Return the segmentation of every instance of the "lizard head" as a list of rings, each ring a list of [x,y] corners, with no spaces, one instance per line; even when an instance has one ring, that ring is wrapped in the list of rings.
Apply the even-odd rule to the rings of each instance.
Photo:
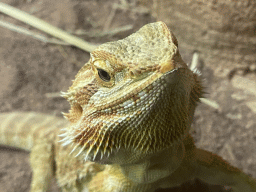
[[[178,44],[175,37],[163,22],[156,22],[144,26],[140,30],[124,39],[118,41],[106,43],[101,45],[94,51],[91,54],[90,60],[81,68],[68,92],[62,95],[69,101],[71,108],[69,113],[63,115],[70,121],[70,126],[65,129],[64,140],[64,145],[70,143],[75,144],[74,149],[78,147],[80,150],[79,154],[84,154],[86,158],[93,160],[94,158],[99,160],[120,149],[130,151],[135,151],[139,154],[148,154],[157,152],[172,146],[186,135],[190,126],[196,102],[200,98],[201,87],[196,75],[187,66],[182,60],[178,50]]]

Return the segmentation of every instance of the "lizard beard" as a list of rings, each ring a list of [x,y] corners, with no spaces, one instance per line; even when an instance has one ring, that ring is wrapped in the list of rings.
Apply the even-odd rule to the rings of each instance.
[[[126,108],[124,105],[111,111],[109,109],[99,110],[88,109],[82,117],[77,121],[64,130],[64,145],[71,143],[75,145],[74,150],[77,148],[79,149],[78,155],[83,154],[85,158],[93,161],[102,159],[121,149],[128,151],[137,151],[140,153],[149,154],[161,151],[172,146],[185,137],[190,126],[191,120],[191,110],[195,111],[191,107],[191,101],[196,102],[199,98],[199,92],[194,93],[190,88],[190,82],[187,80],[191,79],[192,72],[184,68],[180,68],[166,73],[150,85],[150,89],[140,91],[137,95],[138,99],[132,103],[128,102]]]

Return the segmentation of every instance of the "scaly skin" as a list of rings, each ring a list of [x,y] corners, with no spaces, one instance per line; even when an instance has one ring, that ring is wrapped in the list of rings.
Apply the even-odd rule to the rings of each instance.
[[[115,192],[152,192],[158,188],[167,188],[177,186],[191,179],[198,178],[211,184],[229,185],[236,192],[256,192],[256,182],[237,168],[233,167],[218,156],[209,152],[196,148],[189,132],[196,104],[201,96],[202,88],[200,81],[196,72],[191,71],[183,61],[179,53],[177,40],[162,21],[146,25],[137,32],[122,40],[103,44],[91,53],[91,58],[78,73],[73,84],[63,96],[70,102],[71,110],[65,116],[69,122],[58,118],[40,114],[30,113],[16,113],[0,115],[1,143],[26,149],[31,151],[31,164],[33,171],[33,177],[31,191],[46,191],[51,177],[56,176],[60,188],[64,191]]]

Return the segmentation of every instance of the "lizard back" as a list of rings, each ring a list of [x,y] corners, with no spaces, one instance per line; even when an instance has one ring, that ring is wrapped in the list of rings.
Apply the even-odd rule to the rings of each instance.
[[[12,113],[4,113],[0,114],[0,144],[16,147],[30,151],[37,137],[44,135],[51,134],[55,135],[57,131],[67,125],[67,120],[54,116],[44,114],[40,113],[30,112],[14,112]]]

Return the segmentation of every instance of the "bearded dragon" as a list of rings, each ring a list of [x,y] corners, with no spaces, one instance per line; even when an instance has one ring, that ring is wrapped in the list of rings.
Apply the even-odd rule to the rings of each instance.
[[[31,151],[30,157],[33,174],[31,188],[32,192],[46,191],[51,178],[55,176],[61,191],[116,192],[152,192],[160,188],[171,188],[192,179],[198,178],[208,183],[229,186],[236,192],[256,192],[256,181],[211,152],[196,148],[189,132],[193,116],[197,103],[202,95],[202,86],[198,73],[189,69],[187,65],[182,59],[179,53],[177,40],[173,34],[162,21],[143,26],[140,30],[124,39],[103,44],[91,53],[89,61],[80,69],[72,85],[67,92],[62,95],[70,102],[71,110],[63,116],[68,120],[37,113],[6,113],[0,115],[0,140],[2,144],[18,147]]]

